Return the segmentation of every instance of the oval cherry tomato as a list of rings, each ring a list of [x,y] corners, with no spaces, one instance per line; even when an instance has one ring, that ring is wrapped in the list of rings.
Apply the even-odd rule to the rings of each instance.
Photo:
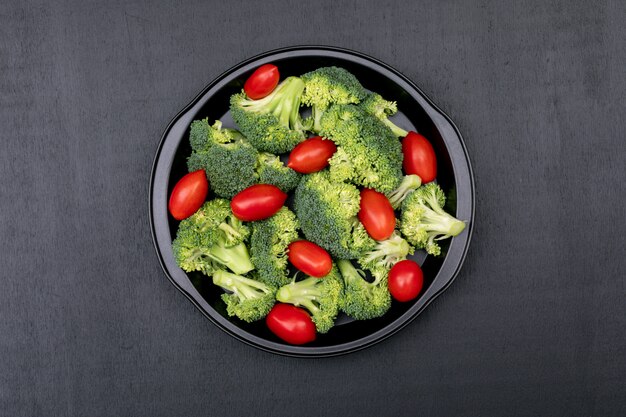
[[[435,152],[431,143],[421,134],[411,131],[407,135],[402,142],[403,158],[403,166],[404,170],[407,175],[418,175],[421,179],[423,184],[433,181],[436,177],[437,173],[437,162]]]
[[[316,330],[315,325],[308,313],[304,310],[289,304],[276,303],[266,318],[266,323],[269,328],[276,336],[290,344],[299,345],[314,341],[316,337]]]
[[[278,69],[274,64],[264,64],[255,70],[252,74],[246,81],[244,85],[244,91],[249,98],[256,100],[264,97],[270,94],[278,84],[280,76]]]
[[[332,270],[332,261],[331,257],[325,249],[314,243],[306,240],[300,240],[291,243],[288,248],[288,259],[295,267],[307,275],[320,278],[325,276]]]
[[[278,187],[268,184],[255,184],[243,190],[234,196],[230,204],[234,215],[239,219],[243,221],[255,221],[264,219],[272,216],[282,207],[288,195],[281,191]]]
[[[178,220],[182,220],[191,216],[201,207],[205,200],[208,192],[208,183],[205,171],[201,169],[187,174],[180,179],[174,187],[169,200],[168,208],[172,216]]]
[[[401,302],[404,302],[412,300],[418,296],[422,289],[423,285],[423,273],[421,267],[416,262],[409,260],[404,260],[395,264],[390,270],[388,278],[388,287],[391,294],[394,299]]]
[[[338,147],[331,141],[317,136],[308,139],[298,144],[291,152],[289,156],[289,160],[287,166],[300,173],[306,174],[316,172],[321,170],[328,166],[328,161],[336,151]]]
[[[383,240],[389,238],[395,229],[396,221],[394,210],[386,196],[381,193],[371,189],[362,189],[360,195],[360,210],[358,214],[358,218],[361,222],[370,236],[376,240]]]

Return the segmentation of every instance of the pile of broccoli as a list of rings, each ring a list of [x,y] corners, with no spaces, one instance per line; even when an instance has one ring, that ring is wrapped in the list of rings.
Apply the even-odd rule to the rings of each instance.
[[[190,125],[189,138],[192,151],[187,161],[189,171],[205,170],[213,196],[192,216],[180,222],[172,247],[177,264],[186,272],[198,271],[212,278],[214,284],[224,289],[222,296],[228,315],[250,322],[263,319],[277,302],[292,304],[307,310],[319,333],[329,332],[341,312],[359,321],[383,316],[392,305],[387,283],[390,268],[420,248],[432,255],[441,255],[439,241],[459,234],[466,224],[444,211],[445,195],[437,183],[423,184],[418,175],[404,175],[402,169],[403,156],[400,139],[408,132],[388,119],[397,112],[397,104],[365,89],[353,74],[342,68],[324,67],[305,74],[286,78],[267,97],[252,100],[242,91],[231,95],[230,112],[238,129],[223,127],[221,121],[196,120]],[[273,184],[286,193],[293,190],[293,200],[270,218],[245,224],[233,215],[229,200],[246,188],[256,183]],[[399,218],[396,229],[388,239],[380,241],[373,240],[358,219],[361,188],[371,188],[386,195]],[[307,138],[317,134],[333,141],[338,147],[325,170],[306,175],[300,174],[285,165],[281,157]],[[333,265],[329,274],[321,279],[295,273],[288,263],[289,244],[300,239],[307,239],[318,244],[333,256]],[[303,117],[300,111],[310,107],[311,117]]]

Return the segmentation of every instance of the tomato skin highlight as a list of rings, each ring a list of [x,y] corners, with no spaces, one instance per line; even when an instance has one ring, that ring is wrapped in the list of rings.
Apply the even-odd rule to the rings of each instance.
[[[433,181],[436,177],[437,173],[437,162],[435,152],[431,143],[421,134],[411,131],[407,135],[402,141],[403,159],[403,167],[406,175],[418,175],[421,179],[423,184]]]
[[[328,161],[336,151],[337,147],[333,141],[316,136],[305,140],[297,145],[290,153],[287,166],[300,173],[307,174],[316,172],[321,170],[328,166]]]
[[[315,325],[308,313],[304,310],[289,304],[276,303],[266,318],[266,323],[269,329],[278,337],[288,343],[295,345],[302,345],[314,341],[316,337],[316,330]]]
[[[256,221],[268,218],[275,214],[283,205],[287,198],[287,194],[282,191],[276,186],[268,184],[255,184],[243,190],[234,196],[231,202],[231,208],[235,217],[243,221]]]
[[[423,287],[423,273],[421,267],[415,262],[411,260],[404,260],[395,264],[390,270],[388,278],[388,287],[391,294],[394,299],[400,302],[406,302],[415,299],[419,294]]]
[[[279,82],[280,75],[277,67],[272,64],[264,64],[255,70],[247,80],[244,85],[244,91],[249,98],[255,100],[265,97],[273,91]]]
[[[297,269],[310,276],[321,278],[327,275],[332,270],[332,261],[331,257],[327,251],[315,243],[305,240],[299,240],[291,243],[288,248],[288,259]]]
[[[376,240],[384,240],[390,237],[395,229],[396,221],[394,210],[389,201],[385,195],[372,189],[366,189],[361,190],[360,210],[358,214],[358,218],[361,222],[370,236]]]
[[[177,220],[182,220],[187,218],[194,214],[202,205],[205,201],[208,193],[208,182],[205,171],[201,169],[187,174],[181,178],[173,188],[168,204],[168,209],[171,215]]]

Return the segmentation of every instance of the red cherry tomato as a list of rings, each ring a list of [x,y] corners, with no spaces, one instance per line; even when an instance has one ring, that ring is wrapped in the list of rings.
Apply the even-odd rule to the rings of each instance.
[[[360,203],[360,210],[358,214],[358,218],[361,222],[370,236],[376,240],[383,240],[389,238],[395,229],[396,221],[394,210],[386,196],[381,193],[371,189],[363,189],[360,194],[361,198]]]
[[[314,243],[306,240],[299,240],[290,244],[288,248],[288,259],[295,267],[307,275],[320,278],[325,276],[332,270],[332,261],[331,257],[326,250]]]
[[[244,85],[244,91],[249,98],[256,100],[264,97],[270,94],[278,84],[280,76],[278,69],[274,64],[264,64],[255,70],[252,74],[246,81]]]
[[[235,217],[243,221],[255,221],[264,219],[272,216],[282,207],[288,195],[281,191],[278,187],[268,184],[256,184],[245,189],[235,195],[231,201],[231,208]]]
[[[403,158],[403,166],[404,170],[407,175],[418,175],[421,179],[423,184],[433,181],[436,177],[437,173],[437,162],[435,152],[433,146],[425,137],[418,133],[411,131],[407,135],[402,142]]]
[[[201,169],[187,174],[180,179],[174,187],[169,200],[168,208],[172,216],[178,220],[182,220],[191,216],[201,207],[205,200],[208,192],[208,182],[204,170]]]
[[[266,324],[273,333],[281,339],[290,344],[299,345],[314,341],[316,337],[316,330],[315,325],[308,313],[304,310],[289,304],[276,303],[266,318]]]
[[[307,139],[299,144],[290,152],[289,159],[287,166],[300,173],[306,174],[316,172],[321,170],[328,166],[328,160],[336,152],[337,148],[335,144],[330,140],[324,139],[318,136]]]
[[[416,262],[409,260],[404,260],[395,264],[390,270],[388,278],[388,287],[391,294],[394,299],[401,302],[405,302],[415,299],[421,291],[423,286],[423,273],[421,267]]]

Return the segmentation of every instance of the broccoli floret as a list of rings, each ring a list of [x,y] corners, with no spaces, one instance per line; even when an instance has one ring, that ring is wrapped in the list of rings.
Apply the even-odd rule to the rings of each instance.
[[[190,127],[190,143],[193,151],[200,152],[206,151],[207,149],[215,144],[223,144],[233,142],[234,140],[233,136],[239,133],[236,130],[225,128],[223,130],[221,121],[216,120],[214,124],[210,126],[207,119],[193,121]]]
[[[211,187],[218,196],[229,199],[244,189],[256,183],[274,184],[286,193],[295,188],[299,182],[300,174],[283,164],[278,156],[269,153],[259,152],[249,143],[241,133],[233,129],[223,129],[220,121],[216,121],[214,125],[210,126],[207,119],[194,121],[191,126],[190,141],[194,150],[187,161],[189,172],[204,168]]]
[[[329,161],[331,175],[334,180],[342,179],[364,187],[372,188],[383,193],[388,193],[397,188],[401,181],[403,156],[400,142],[380,120],[356,105],[333,105],[326,110],[321,119],[321,134],[337,143],[338,150]]]
[[[393,265],[400,261],[406,259],[407,255],[415,253],[413,247],[395,231],[388,239],[381,241],[377,241],[375,247],[360,257],[358,261],[361,267],[368,270],[374,274],[382,273],[387,274]]]
[[[301,224],[302,230],[307,238],[321,246],[337,258],[344,259],[352,259],[357,258],[374,246],[374,240],[369,236],[357,217],[360,207],[360,192],[354,185],[330,180],[327,170],[304,176],[295,191],[294,206],[295,211]]]
[[[387,195],[388,198],[393,208],[397,209],[408,195],[420,187],[421,183],[421,178],[417,175],[406,175],[402,180],[402,181],[397,189]]]
[[[286,193],[294,189],[298,184],[301,176],[299,173],[288,167],[282,162],[278,156],[269,153],[261,152],[258,157],[258,163],[256,171],[258,176],[258,183],[271,184],[276,186]]]
[[[368,282],[365,278],[363,271],[357,270],[349,260],[338,260],[337,264],[343,278],[344,284],[344,295],[341,309],[351,317],[358,320],[364,320],[379,317],[385,314],[389,309],[391,305],[391,297],[388,288],[387,274],[379,273],[374,273],[374,282]]]
[[[276,288],[272,286],[254,279],[220,270],[216,270],[213,275],[213,283],[230,292],[221,295],[222,300],[226,303],[228,316],[235,316],[247,322],[250,322],[262,319],[269,313],[275,302],[275,294]]]
[[[215,199],[205,203],[195,214],[180,222],[175,240],[173,242],[173,251],[177,263],[185,272],[200,271],[207,275],[211,275],[217,268],[226,267],[238,274],[244,274],[254,269],[244,242],[249,236],[249,229],[238,219],[233,215],[228,200]]]
[[[308,277],[300,281],[294,281],[286,285],[279,288],[276,294],[276,299],[281,302],[286,303],[305,308],[309,311],[319,333],[327,333],[334,324],[342,300],[343,290],[343,281],[337,269],[333,266],[331,272],[323,278]]]
[[[424,249],[431,255],[441,255],[441,249],[437,241],[455,236],[461,233],[465,227],[465,223],[442,210],[445,203],[445,196],[439,185],[431,182],[422,186],[408,196],[402,204],[401,221],[400,230],[410,243],[414,244],[417,248]]]
[[[189,171],[204,169],[211,188],[218,196],[230,199],[239,192],[255,183],[256,179],[255,167],[257,163],[258,154],[255,148],[247,142],[241,133],[232,129],[223,129],[220,120],[216,121],[213,126],[209,126],[208,119],[194,121],[191,125],[190,140],[193,151],[187,161]]]
[[[321,128],[320,121],[325,110],[332,104],[354,104],[358,103],[366,97],[367,93],[356,77],[345,69],[337,67],[323,67],[305,74],[301,77],[305,84],[304,93],[302,97],[302,103],[312,107],[312,114],[313,122],[312,131],[319,132]]]
[[[261,221],[254,222],[252,226],[253,229],[250,243],[252,261],[259,273],[259,279],[264,282],[278,286],[283,285],[289,282],[287,266],[288,260],[287,254],[289,244],[298,239],[298,232],[299,224],[295,214],[286,207],[282,207],[276,214],[269,218]]]
[[[299,112],[301,98],[304,88],[304,83],[299,77],[288,77],[276,87],[272,93],[262,99],[254,100],[249,99],[244,92],[233,95],[230,101],[230,108],[232,116],[241,131],[255,148],[261,151],[279,154],[288,152],[305,139],[305,126]]]
[[[370,93],[361,104],[361,107],[381,120],[386,126],[390,128],[394,135],[398,137],[405,137],[408,133],[407,131],[396,125],[387,118],[397,113],[397,105],[395,101],[388,101],[378,94],[374,93]]]

